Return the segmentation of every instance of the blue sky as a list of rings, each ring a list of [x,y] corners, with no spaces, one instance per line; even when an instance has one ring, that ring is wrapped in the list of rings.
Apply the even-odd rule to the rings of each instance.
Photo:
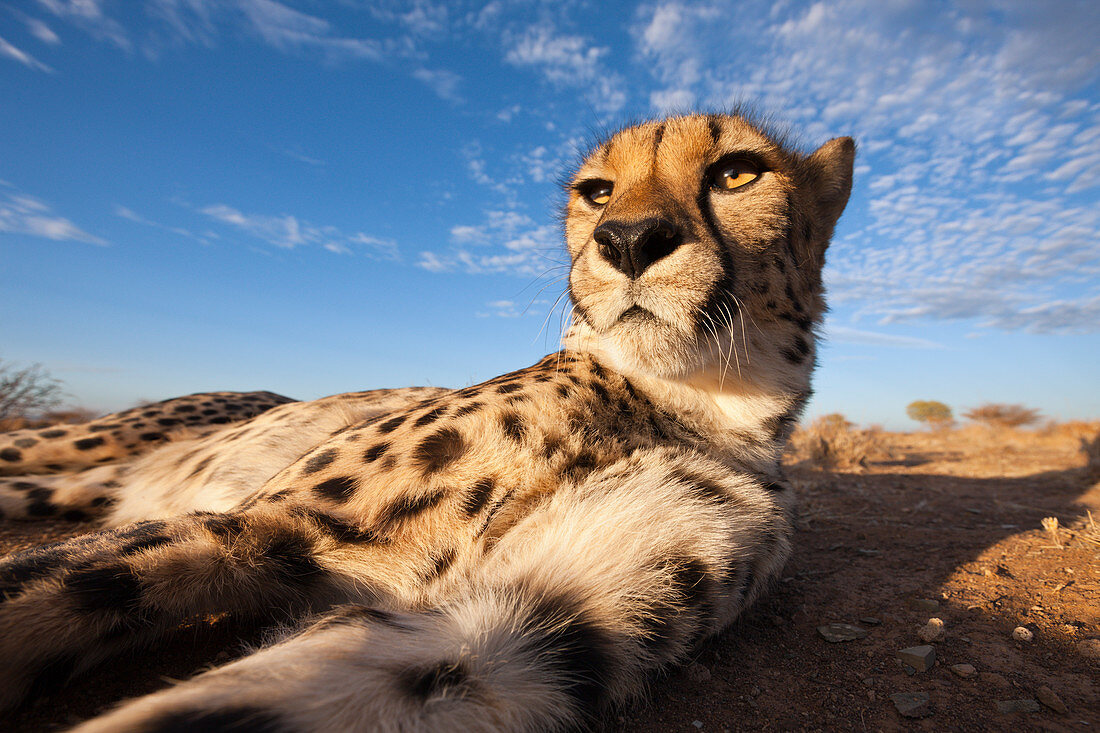
[[[41,363],[64,382],[72,401],[102,410],[208,389],[269,389],[300,398],[379,386],[463,385],[521,366],[554,349],[560,329],[563,267],[556,181],[595,133],[670,110],[721,109],[746,100],[796,132],[807,149],[841,133],[859,140],[855,193],[835,237],[827,270],[831,307],[811,415],[839,410],[857,421],[905,428],[904,405],[917,398],[944,400],[958,411],[985,401],[1023,402],[1059,419],[1100,417],[1100,10],[1095,2],[917,2],[870,0],[827,2],[360,2],[356,0],[0,0],[0,359]]]

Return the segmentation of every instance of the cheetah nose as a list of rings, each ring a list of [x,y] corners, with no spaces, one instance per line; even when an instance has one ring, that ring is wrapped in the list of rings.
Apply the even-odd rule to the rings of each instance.
[[[612,220],[600,224],[593,232],[593,238],[597,244],[599,253],[607,261],[631,279],[636,279],[652,264],[674,251],[682,243],[680,228],[666,219],[654,217],[634,222]]]

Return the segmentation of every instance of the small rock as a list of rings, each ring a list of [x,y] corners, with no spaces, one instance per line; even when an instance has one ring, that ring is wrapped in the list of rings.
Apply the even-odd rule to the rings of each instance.
[[[918,637],[924,642],[928,643],[942,639],[944,632],[944,622],[938,618],[930,618],[926,624],[917,632]]]
[[[1064,702],[1047,686],[1042,686],[1037,691],[1036,696],[1039,702],[1054,711],[1064,715],[1068,713],[1068,709]]]
[[[696,728],[698,729],[702,729],[704,725],[702,721],[696,720],[691,724]]]
[[[957,676],[966,679],[977,677],[977,671],[973,665],[965,663],[952,665],[950,668],[953,673]]]
[[[1010,700],[997,701],[995,704],[998,712],[1004,714],[1008,714],[1020,712],[1029,713],[1040,712],[1040,705],[1035,699],[1016,699]]]
[[[818,633],[829,642],[834,643],[845,642],[863,638],[868,635],[868,631],[857,626],[841,623],[831,623],[817,627]]]
[[[1081,655],[1094,660],[1100,660],[1100,639],[1086,639],[1077,643],[1077,650]]]
[[[930,698],[928,694],[923,692],[900,692],[891,694],[890,698],[898,712],[904,717],[915,718],[925,717],[931,714],[929,703]]]
[[[897,658],[905,665],[911,668],[916,672],[922,672],[931,669],[935,662],[935,651],[933,647],[928,645],[924,645],[903,649],[897,652]]]
[[[697,662],[693,662],[685,669],[685,673],[688,679],[694,683],[704,683],[708,681],[712,678],[712,673],[707,667]]]
[[[1018,641],[1025,642],[1031,642],[1034,638],[1034,633],[1026,627],[1020,626],[1014,629],[1012,633],[1012,638]]]
[[[938,611],[940,606],[939,601],[932,599],[914,599],[911,603],[911,605],[914,609],[924,611]]]
[[[876,626],[882,624],[881,620],[875,617],[865,616],[858,619],[862,623],[869,625]]]

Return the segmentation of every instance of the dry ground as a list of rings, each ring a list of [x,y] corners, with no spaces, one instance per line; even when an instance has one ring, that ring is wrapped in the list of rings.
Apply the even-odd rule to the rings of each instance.
[[[791,474],[802,497],[796,552],[776,592],[745,616],[729,633],[700,651],[691,667],[656,682],[649,702],[612,719],[609,729],[628,731],[817,730],[1092,730],[1100,728],[1100,660],[1088,655],[1100,642],[1100,538],[1088,532],[1087,510],[1100,522],[1100,482],[1086,475],[1076,437],[1100,425],[1032,432],[968,430],[933,433],[863,435],[863,466],[826,471],[792,458]],[[185,629],[169,650],[115,662],[28,706],[0,724],[11,731],[53,730],[76,722],[126,696],[148,692],[239,652],[238,629],[225,622]],[[938,660],[930,670],[909,675],[896,658],[897,650],[922,644],[916,631],[933,616],[944,621],[944,637],[932,643]],[[0,528],[0,550],[8,551],[67,535],[73,528],[46,523],[30,523]],[[1037,712],[999,713],[998,702],[1037,699],[1046,686],[1067,706],[1064,713],[1040,704]],[[901,717],[889,695],[900,692],[924,692],[930,697],[923,718]],[[832,621],[857,625],[868,631],[867,637],[842,643],[827,643],[817,628]],[[1043,517],[1058,517],[1062,528],[1057,539],[1040,528]],[[973,678],[956,677],[950,667],[966,663],[977,670]],[[1032,642],[1014,641],[1012,631],[1022,625],[1034,633]]]

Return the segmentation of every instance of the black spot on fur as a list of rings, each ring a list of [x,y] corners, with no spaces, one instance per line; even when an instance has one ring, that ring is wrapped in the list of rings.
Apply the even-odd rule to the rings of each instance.
[[[335,449],[327,449],[309,458],[305,463],[302,469],[302,475],[309,475],[317,472],[327,467],[335,460],[339,452]]]
[[[227,416],[220,416],[212,418],[208,421],[211,424],[226,424],[230,422],[231,418]]]
[[[36,488],[27,492],[27,496],[29,500],[26,511],[29,516],[36,517],[44,517],[53,516],[58,512],[58,507],[51,501],[54,491],[48,488]]]
[[[450,548],[432,557],[432,565],[422,577],[423,581],[430,581],[443,575],[454,562],[457,556],[457,550]]]
[[[470,682],[467,671],[460,663],[441,662],[433,666],[423,669],[414,669],[404,672],[401,678],[404,685],[412,697],[421,702],[425,702],[433,698],[445,695],[452,690],[459,696],[465,695]]]
[[[473,517],[480,513],[487,503],[495,489],[495,481],[491,478],[484,478],[475,483],[463,501],[462,507],[467,515]]]
[[[386,434],[390,433],[404,423],[407,418],[407,415],[398,415],[378,425],[377,429],[379,433]]]
[[[358,488],[358,480],[353,477],[347,476],[342,476],[329,479],[320,483],[313,487],[313,491],[321,497],[340,502],[347,502]]]
[[[273,570],[282,582],[294,585],[304,585],[312,583],[324,570],[316,560],[312,544],[306,537],[293,533],[287,532],[275,536],[263,551],[264,557],[271,561]]]
[[[425,475],[438,472],[462,457],[466,451],[466,442],[462,435],[456,429],[447,427],[440,430],[424,439],[416,449],[415,453],[416,459]]]
[[[443,406],[441,407],[437,407],[426,413],[415,420],[414,426],[421,427],[428,425],[434,422],[448,411],[449,407],[447,406]]]
[[[27,437],[25,438],[20,438],[13,441],[13,445],[18,448],[28,448],[33,446],[37,444],[38,440],[34,438]]]
[[[85,612],[95,612],[110,611],[118,613],[131,613],[139,607],[141,596],[141,582],[132,569],[123,564],[113,564],[104,566],[78,570],[67,576],[64,581],[65,588],[78,610]]]
[[[19,450],[12,448],[6,448],[0,451],[0,460],[11,462],[17,462],[22,459],[22,455]]]
[[[541,594],[531,608],[526,636],[534,648],[533,658],[541,665],[549,667],[566,682],[565,692],[572,700],[580,714],[595,717],[605,701],[606,691],[605,680],[612,664],[613,643],[607,632],[599,627],[579,606],[579,602],[564,595]]]
[[[117,501],[113,498],[104,496],[99,496],[92,499],[91,506],[96,507],[105,507],[113,505]]]
[[[67,521],[80,522],[90,519],[89,515],[84,511],[77,509],[69,509],[61,514],[60,518]]]
[[[197,408],[193,405],[179,405],[174,408],[174,412],[182,413],[195,412]]]
[[[198,462],[192,471],[188,474],[188,479],[196,477],[209,466],[213,459],[213,456],[207,456]]]
[[[507,383],[499,386],[496,391],[500,394],[507,394],[518,391],[523,389],[523,385],[514,383]]]
[[[483,407],[483,403],[479,401],[473,401],[466,405],[464,405],[458,408],[455,413],[456,416],[462,416],[475,413]]]
[[[595,470],[598,464],[596,456],[588,451],[582,451],[563,466],[562,471],[562,475],[573,480],[577,480],[590,473]]]
[[[245,525],[244,519],[240,515],[232,514],[218,514],[202,518],[202,525],[220,540],[227,543],[231,541],[243,532]]]
[[[148,535],[135,538],[121,546],[117,551],[120,556],[128,556],[171,543],[172,539],[169,535],[150,533]]]
[[[557,390],[560,396],[565,399],[569,398],[571,394],[571,391],[568,385],[564,384],[557,385]]]
[[[702,616],[708,616],[711,602],[711,583],[707,566],[702,560],[695,558],[680,558],[670,561],[673,579],[673,586],[685,605],[689,608],[700,610]]]
[[[500,417],[501,428],[508,437],[517,443],[521,443],[525,437],[526,431],[526,427],[522,417],[518,413],[511,411],[503,413]]]
[[[445,492],[441,490],[436,490],[431,492],[417,496],[404,496],[396,500],[380,513],[379,522],[385,531],[391,531],[402,523],[435,506],[444,498]]]
[[[149,432],[141,434],[139,437],[143,441],[150,442],[162,440],[164,439],[164,434],[159,432]],[[213,419],[209,422],[215,422]]]
[[[44,695],[60,690],[72,676],[79,661],[79,656],[70,654],[61,653],[50,657],[43,663],[39,667],[30,683],[26,696],[28,700],[33,700]]]
[[[287,733],[293,729],[274,712],[257,708],[239,706],[216,710],[177,711],[161,716],[146,724],[140,729],[141,733],[232,733]]]
[[[368,463],[372,463],[384,454],[391,447],[391,443],[385,442],[373,446],[366,450],[363,457],[363,460]]]
[[[81,451],[86,451],[104,445],[105,439],[98,435],[97,437],[87,438],[77,440],[73,442],[73,447]]]
[[[331,515],[311,509],[303,508],[295,508],[294,513],[299,516],[305,517],[317,525],[320,530],[340,541],[357,544],[369,544],[383,541],[378,534],[368,529],[362,529],[348,522],[339,519]]]
[[[39,435],[44,438],[50,439],[64,437],[69,433],[65,430],[57,429],[50,429],[39,432]]]
[[[608,393],[604,386],[598,382],[592,381],[589,386],[600,401],[606,403],[610,401],[610,398]]]

